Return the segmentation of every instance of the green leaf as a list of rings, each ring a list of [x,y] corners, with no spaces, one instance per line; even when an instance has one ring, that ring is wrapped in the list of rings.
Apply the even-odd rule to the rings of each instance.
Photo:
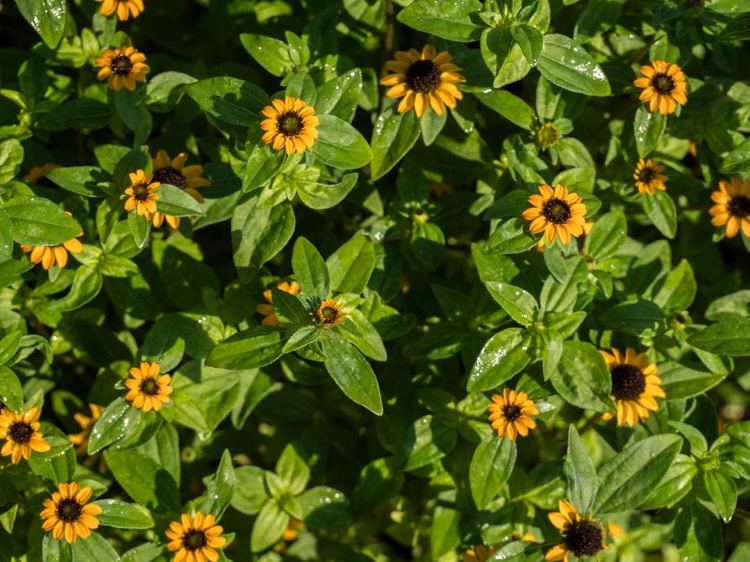
[[[720,355],[731,356],[750,356],[750,317],[726,316],[714,324],[687,338],[689,344],[702,350]]]
[[[530,338],[525,330],[517,328],[509,328],[492,336],[483,346],[473,366],[467,381],[467,391],[472,392],[479,392],[496,388],[522,370],[530,360],[529,354]]]
[[[282,41],[274,38],[256,34],[244,33],[240,35],[240,41],[248,53],[267,71],[275,76],[280,77],[294,68],[294,63],[292,62],[288,45]]]
[[[641,300],[633,302],[623,302],[607,309],[601,316],[601,321],[607,326],[624,334],[638,336],[647,331],[655,331],[664,317],[662,310],[657,305],[650,301]]]
[[[284,345],[286,341],[285,330],[268,326],[259,325],[235,334],[218,345],[210,352],[206,360],[208,366],[224,369],[235,370],[258,368],[274,362],[281,356]]]
[[[78,98],[55,106],[49,111],[42,114],[36,122],[37,128],[48,131],[61,131],[69,129],[100,129],[107,126],[112,114],[108,105],[90,98]]]
[[[530,106],[522,99],[505,90],[477,90],[474,94],[480,102],[514,124],[526,130],[532,130],[535,126],[537,120],[534,112]]]
[[[162,183],[158,189],[158,193],[160,197],[157,203],[158,211],[169,215],[178,216],[188,216],[201,215],[205,214],[202,205],[188,193],[176,186]]]
[[[648,111],[645,106],[638,106],[633,123],[634,129],[634,137],[638,154],[641,158],[645,158],[655,149],[666,129],[668,116]]]
[[[50,309],[60,311],[68,311],[77,309],[83,306],[95,298],[99,293],[103,285],[103,278],[101,272],[95,267],[87,265],[83,265],[76,270],[71,287],[67,295],[62,298],[55,301],[50,304]]]
[[[24,149],[20,142],[16,139],[8,139],[0,142],[0,185],[4,185],[13,179],[18,173],[24,157]]]
[[[332,80],[326,81],[317,88],[317,99],[315,103],[315,109],[318,114],[330,114],[349,122],[353,119],[362,93],[363,86],[362,71],[357,67]]]
[[[478,445],[472,457],[469,472],[470,487],[473,500],[478,509],[482,510],[497,496],[503,486],[510,476],[515,464],[516,454],[515,441],[499,437],[493,432]]]
[[[538,311],[538,305],[535,298],[529,293],[523,289],[506,283],[496,282],[489,282],[485,284],[493,299],[518,323],[524,326],[528,326],[533,322]]]
[[[330,291],[330,285],[328,269],[322,257],[315,247],[305,237],[299,237],[295,243],[292,255],[292,266],[294,273],[294,277],[300,285],[302,292],[309,296],[316,296],[320,298],[326,298]]]
[[[102,536],[98,532],[94,532],[85,540],[80,539],[71,545],[72,557],[72,562],[100,562],[105,560],[116,562],[120,560],[119,555],[110,543]]]
[[[345,318],[341,325],[334,327],[334,331],[352,343],[363,353],[374,360],[383,361],[387,360],[387,354],[381,338],[377,331],[367,319],[361,311],[357,310],[352,310]]]
[[[538,68],[543,76],[552,83],[564,89],[578,93],[595,96],[609,96],[611,92],[610,86],[604,73],[591,56],[586,52],[584,48],[568,37],[557,34],[549,34],[544,36],[544,44],[538,64]]]
[[[496,228],[489,237],[488,242],[489,247],[495,252],[506,255],[511,254],[517,254],[525,252],[536,245],[538,240],[528,232],[528,223],[515,218],[506,221]]]
[[[620,250],[627,235],[627,225],[624,213],[620,210],[616,210],[601,216],[595,223],[590,233],[586,239],[586,249],[588,254],[598,260],[602,260],[612,256]]]
[[[125,529],[149,529],[154,526],[154,522],[150,512],[145,508],[139,505],[129,503],[116,499],[103,499],[92,502],[102,509],[102,513],[96,517],[102,526],[106,526]]]
[[[645,510],[658,509],[666,507],[672,507],[684,497],[691,492],[693,485],[693,480],[698,471],[694,460],[686,455],[678,454],[676,458],[661,481],[649,492],[645,500],[639,504],[639,508]]]
[[[313,528],[330,529],[340,529],[350,523],[352,518],[348,508],[348,503],[344,494],[337,489],[325,486],[320,486],[310,489],[298,497],[301,510],[303,523]]]
[[[290,516],[280,508],[276,500],[270,499],[264,503],[252,527],[250,548],[254,552],[260,552],[270,547],[278,542],[281,538],[290,521]]]
[[[417,30],[453,41],[468,42],[478,40],[482,30],[482,23],[475,18],[482,7],[480,0],[416,0],[397,14],[398,21]]]
[[[356,185],[360,175],[357,172],[346,174],[342,177],[340,182],[332,183],[299,182],[297,189],[297,194],[304,204],[311,208],[321,210],[333,207],[340,203],[351,191]]]
[[[738,15],[730,21],[722,31],[719,37],[721,41],[730,42],[750,40],[750,12],[745,12]]]
[[[265,483],[264,470],[256,466],[245,466],[235,469],[236,486],[234,495],[231,500],[232,507],[241,513],[252,515],[258,513],[268,498]]]
[[[568,442],[564,470],[568,484],[568,492],[567,496],[580,513],[588,514],[596,496],[598,483],[595,465],[584,445],[575,426],[570,424],[568,434]]]
[[[12,370],[5,366],[0,366],[0,402],[4,403],[10,410],[17,412],[22,410],[24,401],[23,389],[18,378]]]
[[[258,144],[251,149],[247,159],[242,177],[242,191],[249,192],[260,187],[270,180],[278,172],[284,161],[285,153],[283,150],[273,150],[271,146],[261,142],[258,138]]]
[[[109,404],[93,427],[89,440],[87,452],[92,455],[126,437],[139,422],[141,415],[140,411],[136,409],[127,401],[123,398],[117,398]]]
[[[653,225],[666,237],[670,240],[674,238],[677,230],[677,212],[675,204],[671,196],[664,191],[656,190],[653,195],[641,194],[641,200],[644,211]]]
[[[611,376],[602,356],[594,346],[586,342],[566,341],[563,345],[563,351],[556,370],[552,374],[550,378],[552,384],[556,391],[568,402],[583,409],[589,409],[601,412],[608,412],[612,410],[611,402],[608,397],[611,389]]]
[[[144,248],[148,241],[149,241],[151,229],[151,221],[147,219],[144,215],[139,215],[134,211],[127,214],[128,227],[134,242],[137,248],[140,249]]]
[[[338,337],[326,337],[322,342],[322,348],[325,358],[325,368],[347,397],[377,415],[382,415],[383,409],[378,381],[370,365],[360,352],[350,343]]]
[[[43,423],[41,431],[50,445],[50,450],[43,452],[36,452],[32,454],[28,461],[29,468],[37,475],[56,484],[72,481],[76,468],[76,454],[71,442],[61,431],[47,423]]]
[[[390,107],[380,114],[375,124],[371,141],[372,152],[371,173],[373,181],[382,177],[394,167],[411,149],[419,139],[421,130],[419,120],[413,110],[403,114],[397,113],[394,108]]]
[[[689,262],[684,258],[661,282],[656,285],[658,289],[652,301],[666,312],[679,311],[687,309],[692,303],[697,293],[697,286],[694,274]]]
[[[402,453],[406,458],[404,470],[415,470],[431,464],[446,456],[455,448],[457,440],[457,433],[456,428],[441,421],[440,417],[427,415],[415,420],[408,429]]]
[[[657,483],[663,478],[682,446],[682,440],[678,435],[665,434],[648,437],[627,446],[619,453],[602,464],[599,470],[599,488],[592,512],[599,514],[613,513],[635,508]]]
[[[353,493],[353,509],[356,514],[362,514],[370,512],[387,501],[394,496],[399,493],[404,483],[404,477],[399,459],[395,457],[385,457],[373,461],[362,468]]]
[[[674,528],[674,541],[678,548],[678,555],[680,559],[692,562],[718,562],[723,559],[723,529],[718,519],[698,502],[692,502],[682,508],[675,521]]]
[[[723,158],[720,169],[721,173],[728,174],[745,173],[750,172],[750,139],[747,139],[732,150]]]
[[[515,42],[520,48],[524,56],[531,67],[536,66],[542,52],[543,44],[543,35],[535,28],[529,25],[520,23],[511,26],[510,31],[512,37]]]
[[[342,119],[334,115],[318,114],[319,123],[318,130],[319,135],[310,151],[318,158],[328,165],[341,169],[356,169],[366,166],[372,158],[372,153],[367,142],[354,127]]]
[[[261,115],[261,109],[270,103],[268,96],[259,88],[253,84],[240,79],[225,76],[205,79],[189,85],[186,89],[186,93],[199,105],[201,109],[222,122],[243,127],[249,127],[257,122]]]
[[[338,249],[325,261],[330,277],[330,288],[331,292],[361,293],[365,288],[375,267],[375,253],[374,244],[366,237],[362,235],[356,235]]]
[[[667,400],[680,400],[694,397],[704,393],[718,384],[725,379],[727,375],[701,371],[688,367],[676,362],[668,361],[659,365],[659,375],[662,381],[662,386],[667,396]]]
[[[448,110],[444,111],[440,116],[435,111],[431,110],[425,113],[420,119],[420,126],[422,134],[422,139],[425,145],[426,146],[430,146],[438,137],[447,123],[448,115]]]
[[[275,472],[287,488],[288,492],[294,495],[297,495],[304,491],[310,478],[310,467],[305,457],[308,456],[301,444],[297,442],[287,444],[277,462]]]
[[[100,168],[92,166],[81,166],[77,167],[64,167],[53,169],[46,174],[46,178],[61,187],[74,193],[87,197],[103,197],[106,193],[105,188],[99,186],[103,183],[107,184],[111,179],[108,173]]]
[[[64,33],[67,15],[67,6],[65,0],[16,0],[16,5],[23,16],[40,36],[45,43],[49,48],[54,49],[58,44]]]
[[[214,515],[217,520],[219,520],[232,499],[236,489],[236,481],[235,472],[233,467],[231,454],[228,450],[224,450],[220,460],[219,465],[215,473],[207,485],[206,492],[206,499],[199,508],[201,512]]]
[[[66,214],[62,208],[46,199],[35,197],[17,197],[5,202],[4,209],[13,224],[13,240],[20,244],[26,244],[34,246],[53,245],[59,245],[79,235],[81,231],[81,227],[77,221]]]

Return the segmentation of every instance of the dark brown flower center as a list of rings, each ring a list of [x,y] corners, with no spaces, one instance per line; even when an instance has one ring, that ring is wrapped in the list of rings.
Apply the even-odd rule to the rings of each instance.
[[[113,73],[119,75],[128,75],[132,71],[133,65],[131,61],[127,56],[123,55],[119,55],[114,57],[110,63],[110,68]]]
[[[727,207],[730,214],[736,217],[743,218],[750,216],[750,198],[742,195],[732,197]]]
[[[416,92],[425,93],[430,93],[437,89],[441,83],[441,73],[437,65],[431,60],[418,60],[410,65],[406,73],[406,81],[410,89]]]
[[[149,192],[147,184],[138,184],[132,186],[134,195],[132,196],[138,201],[147,201],[149,197]]]
[[[336,308],[329,306],[324,306],[320,311],[320,315],[324,324],[331,324],[335,323],[338,317],[339,312]]]
[[[564,541],[566,547],[578,558],[583,558],[595,556],[604,548],[602,528],[596,523],[587,519],[573,523],[566,531]]]
[[[159,390],[159,386],[157,382],[156,382],[154,378],[146,378],[141,382],[140,389],[144,394],[152,396],[158,394]]]
[[[74,499],[70,498],[67,498],[60,501],[57,506],[57,512],[58,518],[65,522],[71,523],[79,520],[82,513],[82,507],[80,503]]]
[[[152,181],[172,185],[184,189],[187,184],[185,176],[178,170],[170,166],[153,171],[154,172]]]
[[[31,439],[34,431],[31,425],[24,422],[17,422],[9,427],[9,435],[14,442],[18,444],[27,444]]]
[[[652,79],[651,83],[653,88],[660,94],[667,95],[671,93],[674,88],[674,82],[671,77],[664,73],[657,73]]]
[[[286,136],[295,136],[300,134],[303,129],[303,118],[297,113],[292,111],[281,114],[277,119],[279,132]]]
[[[543,216],[550,222],[557,224],[564,224],[571,218],[571,210],[569,204],[562,200],[556,198],[552,198],[544,203],[542,211]]]
[[[207,545],[207,540],[206,536],[204,532],[200,530],[189,530],[183,537],[183,542],[184,548],[190,551],[195,551]]]
[[[508,422],[513,422],[520,418],[522,414],[521,408],[516,405],[506,405],[503,409],[503,415]]]
[[[644,166],[641,170],[638,175],[639,181],[645,183],[649,183],[653,180],[656,175],[655,171],[652,167],[648,166]]]
[[[615,366],[611,369],[612,389],[612,393],[617,400],[636,400],[643,392],[646,386],[645,377],[640,369],[634,365],[624,364]]]

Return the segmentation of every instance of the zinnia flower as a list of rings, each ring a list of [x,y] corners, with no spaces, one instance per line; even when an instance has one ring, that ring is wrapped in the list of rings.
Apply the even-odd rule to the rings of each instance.
[[[95,0],[101,3],[100,12],[102,15],[107,17],[117,13],[117,16],[120,21],[127,21],[131,16],[134,18],[138,17],[145,9],[144,4],[144,0]]]
[[[709,211],[712,216],[712,224],[717,227],[726,226],[726,236],[733,239],[741,230],[745,237],[750,238],[750,180],[743,180],[738,177],[734,177],[729,181],[719,181],[719,190],[712,193],[711,198],[715,204]]]
[[[562,533],[562,542],[554,546],[546,553],[545,558],[546,562],[568,562],[570,553],[578,559],[594,557],[606,547],[604,529],[599,523],[590,517],[582,516],[569,501],[562,499],[559,502],[559,512],[553,512],[548,515],[550,522]]]
[[[633,82],[635,86],[643,89],[640,95],[641,102],[648,103],[650,112],[658,112],[663,115],[674,113],[678,103],[682,105],[687,104],[687,85],[685,76],[679,65],[661,60],[655,60],[649,65],[641,66],[640,70],[641,76]]]
[[[280,323],[274,312],[273,303],[273,293],[272,289],[267,289],[263,291],[263,295],[267,303],[256,305],[256,311],[265,317],[264,318],[261,323],[264,325],[273,326],[279,326]],[[276,288],[284,292],[294,295],[300,294],[300,285],[296,281],[286,282],[288,281],[283,281],[277,284]]]
[[[170,159],[166,151],[160,148],[153,160],[153,172],[152,181],[161,184],[173,185],[183,190],[199,202],[204,202],[203,196],[197,189],[210,186],[210,182],[202,177],[203,169],[202,165],[195,165],[185,166],[188,155],[183,152],[178,154],[174,159]],[[180,217],[164,214],[158,211],[153,214],[152,223],[158,229],[165,221],[174,229],[179,228]]]
[[[158,411],[162,406],[171,401],[169,396],[173,391],[171,384],[171,377],[166,374],[159,376],[161,366],[156,362],[141,362],[139,367],[134,367],[129,370],[131,377],[124,382],[129,391],[125,397],[136,408],[146,412],[153,410]]]
[[[118,92],[124,87],[130,91],[135,91],[137,81],[145,81],[149,67],[145,62],[147,57],[132,46],[128,46],[105,51],[96,61],[95,65],[100,68],[96,78],[100,80],[108,79],[109,87]]]
[[[662,174],[664,167],[660,164],[651,159],[646,160],[640,159],[634,172],[633,177],[635,179],[637,188],[639,193],[646,193],[652,196],[656,190],[666,191],[665,181],[668,180],[666,176]]]
[[[167,550],[176,553],[173,559],[174,562],[215,562],[220,559],[217,550],[225,545],[226,541],[222,536],[223,528],[215,523],[214,516],[198,512],[193,516],[182,514],[179,522],[173,520],[165,533],[168,539]]]
[[[399,114],[415,109],[417,117],[422,117],[429,107],[439,115],[443,114],[446,106],[450,108],[456,108],[456,100],[462,99],[463,94],[455,85],[466,80],[460,75],[461,68],[451,62],[451,56],[446,50],[438,53],[432,45],[426,45],[420,52],[415,49],[397,52],[394,60],[386,62],[386,68],[392,72],[380,80],[380,84],[388,87],[386,97],[394,99],[402,98],[397,107]]]
[[[490,413],[489,420],[499,437],[506,437],[514,441],[518,435],[526,437],[530,429],[536,428],[536,424],[531,417],[538,414],[538,410],[526,393],[505,388],[502,395],[493,394],[492,403],[487,406]]]
[[[316,116],[314,108],[306,104],[303,100],[293,97],[286,97],[283,101],[279,99],[272,100],[272,104],[263,108],[261,112],[266,118],[261,123],[261,127],[265,132],[262,137],[263,142],[271,145],[274,150],[285,150],[288,155],[298,152],[302,153],[308,148],[312,147],[318,137],[317,127],[320,122]]]
[[[156,201],[161,197],[156,193],[161,183],[153,181],[153,174],[144,172],[142,169],[135,172],[129,174],[131,185],[125,191],[126,200],[124,205],[125,211],[129,212],[135,208],[137,215],[144,215],[149,221],[157,211]]]
[[[566,186],[559,184],[553,188],[546,184],[539,184],[539,194],[532,194],[527,200],[532,206],[523,212],[522,217],[531,222],[529,230],[532,234],[544,233],[545,243],[552,243],[558,236],[564,244],[569,243],[571,236],[577,237],[584,233],[586,209],[580,196],[573,192],[569,192]]]
[[[322,301],[315,313],[315,317],[318,324],[324,328],[329,328],[342,322],[346,314],[341,311],[344,305],[333,299],[329,298]]]
[[[39,420],[40,414],[39,408],[35,407],[27,411],[18,413],[5,409],[0,409],[0,439],[4,439],[5,443],[0,451],[0,456],[10,456],[12,464],[18,464],[21,459],[28,460],[33,452],[45,452],[50,450],[50,445],[43,437],[39,430],[40,426]]]
[[[78,537],[85,539],[89,537],[92,529],[98,528],[99,524],[96,516],[102,513],[102,509],[96,505],[88,503],[92,495],[92,489],[88,487],[80,488],[78,483],[72,482],[70,483],[61,483],[57,491],[53,493],[51,497],[43,501],[44,508],[40,514],[43,521],[42,527],[44,531],[51,532],[54,539],[59,540],[63,538],[69,543],[74,543]]]

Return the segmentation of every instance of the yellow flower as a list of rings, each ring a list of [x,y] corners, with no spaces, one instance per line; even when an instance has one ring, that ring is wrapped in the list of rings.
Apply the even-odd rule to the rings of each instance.
[[[100,12],[102,15],[107,17],[117,13],[117,16],[120,21],[127,21],[131,16],[134,18],[138,17],[145,9],[143,0],[95,0],[101,3]]]
[[[679,65],[661,60],[655,60],[649,65],[641,66],[640,70],[641,76],[633,82],[635,86],[643,89],[640,95],[641,102],[648,103],[650,112],[658,112],[663,115],[674,113],[677,104],[687,105],[687,85],[685,76]]]
[[[77,452],[82,455],[86,455],[89,437],[93,426],[100,417],[104,409],[100,406],[95,404],[89,404],[89,408],[91,415],[90,417],[80,413],[74,414],[74,419],[78,424],[82,430],[79,434],[68,435],[70,442],[74,444]]]
[[[20,248],[23,252],[30,253],[29,259],[33,264],[37,264],[41,263],[44,269],[48,270],[56,265],[61,269],[65,267],[68,261],[68,252],[73,253],[80,253],[83,249],[81,242],[76,238],[72,238],[62,244],[53,246],[41,246],[21,245]],[[76,237],[80,237],[84,234],[82,230]],[[67,216],[72,216],[71,212],[66,212]]]
[[[72,482],[70,483],[61,483],[57,491],[53,493],[51,497],[43,501],[44,508],[40,514],[43,521],[42,527],[45,532],[52,532],[53,539],[58,540],[63,538],[69,543],[74,543],[78,537],[85,539],[89,537],[92,529],[98,528],[99,524],[96,516],[102,513],[102,509],[96,505],[88,503],[92,495],[92,489],[88,487],[80,488],[78,483]]]
[[[51,171],[60,167],[58,164],[50,163],[46,163],[38,166],[33,166],[26,174],[23,179],[30,182],[37,182],[43,178]]]
[[[420,119],[430,107],[439,115],[443,114],[446,106],[450,108],[456,108],[456,100],[462,99],[463,94],[455,85],[466,80],[459,74],[461,69],[451,62],[451,56],[446,50],[438,53],[432,45],[425,45],[421,53],[415,49],[397,52],[394,60],[386,62],[386,69],[392,72],[381,79],[380,84],[389,88],[386,93],[386,97],[394,99],[402,98],[397,107],[399,113],[406,113],[413,108]]]
[[[499,437],[506,437],[514,441],[518,435],[527,436],[530,429],[534,429],[537,425],[531,417],[538,414],[538,410],[535,405],[524,392],[519,392],[505,388],[502,395],[493,394],[491,404],[487,406],[490,413],[489,420],[493,429],[495,429]]]
[[[125,211],[129,212],[135,208],[137,215],[144,215],[149,221],[157,211],[156,201],[161,197],[156,193],[161,183],[153,181],[153,174],[144,172],[143,170],[138,170],[129,174],[131,185],[125,191],[126,200],[124,207]]]
[[[531,222],[529,230],[532,234],[544,233],[544,239],[546,243],[552,243],[558,236],[564,244],[569,243],[571,235],[577,237],[584,233],[586,208],[580,196],[573,192],[569,192],[566,186],[559,184],[554,189],[546,184],[539,184],[539,194],[532,194],[527,200],[532,206],[523,212],[522,217]]]
[[[171,377],[166,374],[159,376],[161,366],[156,362],[141,362],[139,367],[134,367],[129,370],[131,378],[127,379],[124,384],[128,389],[125,399],[131,402],[134,407],[145,412],[152,410],[157,411],[165,404],[171,401],[169,396],[173,391],[171,384]]]
[[[493,546],[486,547],[483,545],[479,545],[472,548],[467,549],[463,554],[461,558],[462,562],[487,562],[489,558],[496,550]]]
[[[645,160],[640,158],[633,175],[639,193],[646,193],[651,196],[657,190],[666,191],[666,186],[664,182],[668,179],[662,173],[665,167],[651,159]]]
[[[292,517],[287,527],[284,531],[281,541],[275,545],[274,544],[273,550],[278,553],[283,554],[287,548],[287,543],[291,543],[297,540],[300,531],[304,529],[305,527],[304,523],[295,517]]]
[[[203,169],[202,165],[195,165],[185,166],[188,155],[183,152],[178,154],[174,159],[170,159],[166,151],[160,148],[153,160],[153,176],[152,181],[162,184],[173,185],[183,190],[199,202],[204,202],[203,197],[198,189],[210,186],[210,182],[202,177]],[[174,229],[179,228],[180,217],[164,214],[158,211],[153,214],[152,222],[155,228],[161,227],[165,220]]]
[[[173,521],[165,533],[170,542],[166,545],[168,550],[176,553],[173,559],[174,562],[215,562],[220,559],[217,550],[225,545],[226,541],[222,536],[223,528],[215,523],[214,516],[199,512],[192,516],[182,513],[180,521]]]
[[[546,562],[568,562],[568,554],[573,554],[577,559],[593,557],[606,548],[604,530],[600,524],[591,518],[579,514],[576,509],[569,501],[562,499],[559,502],[559,512],[553,512],[548,515],[550,522],[562,533],[562,542],[554,546],[546,553],[545,558]]]
[[[617,411],[617,425],[622,426],[627,425],[633,428],[639,420],[643,421],[647,420],[651,411],[656,411],[660,408],[655,398],[665,398],[666,394],[662,388],[656,365],[650,362],[645,353],[636,353],[634,349],[628,347],[624,354],[617,349],[613,348],[611,353],[600,351],[611,373],[612,385],[612,398],[616,401]],[[612,418],[613,414],[604,414],[603,419],[608,420]]]
[[[318,324],[324,328],[329,328],[342,322],[346,314],[341,311],[343,304],[338,303],[336,300],[329,298],[322,301],[315,313],[315,316]]]
[[[734,177],[729,181],[719,181],[719,190],[712,193],[711,198],[715,204],[709,211],[712,216],[712,224],[717,227],[726,226],[726,236],[733,239],[741,229],[744,236],[750,238],[750,180],[743,180],[738,177]]]
[[[312,147],[318,137],[317,127],[319,123],[314,108],[306,104],[303,100],[293,97],[286,97],[283,101],[279,99],[272,100],[272,104],[263,108],[261,112],[266,118],[259,124],[264,132],[262,139],[264,143],[272,145],[273,149],[278,151],[284,149],[289,156],[295,152],[302,153],[307,149]]]
[[[6,409],[0,409],[0,439],[4,439],[5,443],[0,451],[0,456],[10,456],[12,464],[18,464],[22,458],[26,460],[30,458],[32,451],[39,452],[45,452],[50,450],[50,446],[39,431],[40,427],[39,419],[40,415],[40,409],[35,407],[25,412],[16,413]]]
[[[265,317],[264,318],[261,323],[264,325],[273,326],[280,326],[280,323],[274,312],[272,301],[273,294],[271,289],[267,289],[263,291],[263,295],[267,303],[256,305],[256,311]],[[276,288],[284,292],[294,295],[300,294],[300,285],[295,281],[288,282],[283,281],[277,284]]]
[[[97,75],[98,80],[108,79],[109,87],[118,92],[124,87],[131,91],[135,90],[137,81],[145,81],[149,67],[145,62],[147,57],[132,46],[128,46],[105,51],[95,62],[95,66],[100,68]]]

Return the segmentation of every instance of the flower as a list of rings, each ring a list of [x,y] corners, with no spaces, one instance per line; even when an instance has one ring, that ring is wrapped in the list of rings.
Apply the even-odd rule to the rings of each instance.
[[[44,531],[51,532],[54,539],[59,541],[62,537],[69,543],[74,543],[78,537],[85,539],[89,537],[92,529],[98,528],[99,524],[96,516],[102,513],[102,509],[97,505],[88,503],[92,495],[92,489],[88,487],[81,488],[77,482],[60,483],[58,490],[42,502],[44,507],[40,514],[43,521],[42,527]]]
[[[559,512],[553,512],[548,515],[550,521],[562,534],[562,542],[554,546],[546,553],[545,558],[546,562],[568,562],[568,554],[570,553],[577,558],[588,558],[596,555],[606,547],[604,530],[601,525],[592,518],[581,515],[569,501],[562,499],[559,502]]]
[[[173,185],[183,190],[199,202],[204,202],[203,196],[197,189],[210,186],[210,182],[202,177],[203,169],[202,165],[195,165],[185,166],[188,155],[183,152],[178,154],[174,159],[170,158],[165,150],[159,149],[153,160],[153,174],[152,181],[162,184]],[[153,214],[152,222],[155,228],[159,228],[165,220],[173,228],[178,228],[180,221],[180,217],[164,214],[158,211]]]
[[[631,427],[635,426],[639,419],[644,422],[649,416],[649,411],[657,411],[659,407],[655,397],[665,398],[666,394],[662,388],[656,365],[650,362],[645,353],[637,353],[631,348],[627,348],[624,354],[620,351],[614,348],[610,352],[600,351],[610,371],[612,382],[612,398],[616,401],[617,411],[617,425],[622,426],[627,425]],[[613,414],[604,414],[604,420],[612,419]]]
[[[492,546],[486,547],[483,545],[478,545],[474,547],[467,549],[463,554],[461,558],[461,562],[486,562],[492,554],[497,550]]]
[[[265,132],[261,138],[264,143],[272,145],[273,149],[278,151],[284,149],[288,155],[298,152],[303,153],[307,148],[311,148],[318,137],[317,127],[319,123],[314,108],[308,105],[303,100],[289,96],[283,100],[277,99],[272,100],[272,104],[263,108],[261,112],[266,118],[261,122],[260,126]]]
[[[679,65],[661,60],[655,60],[649,65],[640,66],[641,76],[634,81],[635,86],[643,89],[640,95],[641,102],[648,102],[650,112],[658,112],[663,115],[674,113],[677,103],[684,105],[688,103],[686,93],[687,89],[686,78]]]
[[[98,80],[108,79],[109,86],[115,91],[119,91],[124,87],[131,91],[135,90],[137,81],[145,81],[149,67],[145,62],[147,57],[132,46],[128,46],[105,51],[95,62],[95,66],[100,68],[97,75]]]
[[[145,9],[143,0],[95,0],[101,3],[100,12],[102,15],[107,17],[117,13],[117,16],[120,21],[127,21],[131,16],[134,18],[138,17]]]
[[[45,164],[31,167],[23,179],[30,182],[37,182],[43,178],[51,171],[60,167],[58,164],[52,163],[45,163]]]
[[[531,222],[529,229],[532,234],[544,232],[544,238],[547,243],[551,243],[559,236],[563,243],[569,243],[571,235],[577,237],[584,233],[586,208],[580,196],[573,192],[569,192],[566,186],[559,184],[554,189],[546,184],[539,184],[539,194],[532,194],[527,200],[532,206],[523,212],[522,217]]]
[[[40,414],[40,408],[34,407],[27,411],[18,413],[5,409],[0,409],[0,439],[4,439],[5,443],[0,451],[0,456],[10,456],[12,464],[18,464],[22,458],[26,460],[30,458],[32,451],[39,452],[45,452],[50,450],[50,445],[43,437],[39,430],[40,426],[39,420]]]
[[[668,179],[662,173],[665,167],[651,159],[645,160],[640,158],[633,175],[633,179],[635,179],[637,188],[639,193],[646,193],[651,196],[657,190],[666,191],[666,186],[664,182]]]
[[[304,523],[295,517],[292,517],[287,527],[283,533],[282,540],[272,547],[275,552],[282,554],[286,551],[287,543],[291,543],[297,540],[300,531],[304,529],[305,527]]]
[[[554,147],[557,143],[561,136],[561,132],[559,128],[555,126],[552,122],[547,122],[540,126],[536,133],[537,142],[541,146],[548,149]]]
[[[137,215],[144,215],[149,221],[157,211],[156,201],[161,197],[155,191],[160,187],[160,183],[153,181],[153,174],[144,172],[144,170],[138,170],[129,174],[131,185],[125,191],[126,200],[124,205],[125,211],[129,212],[135,208]]]
[[[526,436],[529,430],[535,428],[536,424],[531,417],[539,413],[533,401],[529,400],[526,393],[504,388],[502,396],[493,393],[492,403],[487,406],[490,413],[489,420],[492,426],[497,432],[499,437],[506,437],[512,440],[516,439],[517,435]]]
[[[380,79],[380,84],[389,88],[386,93],[386,97],[394,99],[402,98],[397,107],[399,113],[406,113],[413,108],[420,119],[429,108],[442,116],[446,106],[455,109],[457,100],[462,99],[463,94],[455,85],[466,80],[459,74],[461,68],[451,62],[451,56],[446,50],[438,53],[432,45],[425,45],[421,53],[415,49],[397,52],[394,60],[386,62],[385,68],[393,72]]]
[[[324,328],[329,328],[342,322],[346,314],[341,311],[343,304],[339,303],[336,300],[328,298],[321,302],[315,313],[316,322]]]
[[[37,264],[41,263],[44,269],[48,270],[56,265],[61,269],[65,267],[68,261],[68,252],[73,253],[79,253],[84,249],[81,243],[77,238],[83,235],[83,229],[76,237],[68,240],[62,244],[53,246],[41,246],[21,245],[20,248],[23,252],[30,253],[29,259],[33,264]],[[67,216],[72,216],[71,212],[66,212]]]
[[[68,436],[70,442],[74,444],[77,452],[82,455],[87,454],[87,450],[88,442],[91,430],[96,422],[101,416],[104,409],[100,406],[95,404],[89,404],[89,408],[91,415],[90,417],[80,413],[74,414],[74,419],[78,424],[82,430],[80,433]]]
[[[139,367],[134,367],[129,370],[131,378],[127,379],[124,384],[129,390],[124,399],[132,402],[133,407],[147,412],[151,410],[158,411],[162,406],[170,401],[169,395],[172,393],[171,378],[167,373],[159,376],[160,368],[158,362],[141,362]]]
[[[265,317],[264,318],[261,323],[264,325],[273,326],[280,326],[280,323],[274,312],[272,301],[273,294],[272,289],[267,289],[263,291],[263,295],[267,303],[259,304],[256,307],[256,311]],[[288,293],[292,295],[296,295],[300,293],[300,285],[295,281],[288,282],[284,281],[277,284],[276,288],[281,291]]]
[[[726,226],[726,236],[733,239],[741,229],[744,236],[750,238],[750,180],[743,180],[738,177],[734,177],[729,181],[719,181],[719,190],[712,193],[711,198],[716,204],[708,211],[712,216],[712,224],[717,227]]]
[[[174,562],[216,562],[220,558],[216,550],[224,546],[227,542],[222,536],[223,528],[215,523],[214,516],[198,512],[193,516],[182,514],[179,522],[173,520],[165,533],[170,542],[166,545],[168,550],[176,553],[173,559]]]

